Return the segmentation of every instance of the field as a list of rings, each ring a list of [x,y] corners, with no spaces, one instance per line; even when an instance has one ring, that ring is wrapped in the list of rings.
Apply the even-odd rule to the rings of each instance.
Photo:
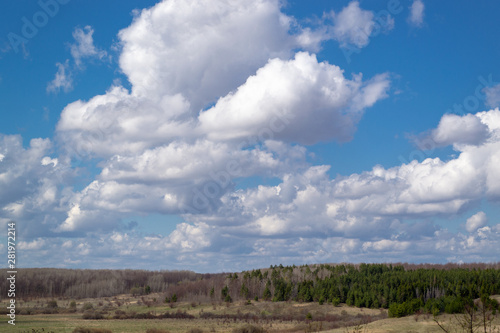
[[[261,327],[270,332],[301,332],[353,325],[370,320],[387,318],[387,310],[361,309],[345,306],[319,305],[318,303],[270,302],[259,301],[226,303],[222,302],[201,304],[182,302],[167,304],[159,302],[160,295],[148,295],[148,297],[133,297],[129,294],[113,298],[76,300],[76,313],[66,313],[72,300],[57,300],[59,313],[53,314],[37,314],[27,315],[25,310],[16,316],[16,327],[7,324],[8,317],[3,314],[0,326],[0,332],[36,332],[71,332],[77,327],[88,327],[110,329],[113,333],[126,332],[144,332],[148,329],[153,328],[167,330],[171,332],[187,332],[193,328],[200,328],[207,332],[230,332],[234,329],[249,324]],[[118,314],[124,318],[133,315],[149,314],[156,316],[165,313],[184,315],[193,315],[195,319],[178,319],[174,318],[160,319],[112,319]],[[33,312],[47,311],[50,299],[39,299],[30,301],[21,302],[20,309],[29,309]],[[95,311],[102,313],[105,319],[97,320],[83,319],[84,307],[90,307],[90,303]],[[326,318],[330,321],[323,321],[315,320]],[[6,305],[4,300],[1,305],[4,309]],[[306,318],[309,313],[312,319]]]
[[[158,329],[170,332],[188,332],[195,327],[207,332],[229,332],[247,325],[262,327],[266,332],[308,332],[321,331],[334,333],[361,332],[442,332],[433,320],[431,315],[414,315],[402,318],[387,318],[387,311],[382,309],[363,309],[341,305],[336,307],[330,304],[287,302],[267,302],[261,301],[225,303],[193,303],[182,302],[167,304],[159,301],[161,295],[152,294],[145,297],[134,297],[129,294],[111,298],[75,300],[65,299],[58,299],[56,309],[52,299],[39,299],[20,302],[18,306],[21,311],[16,317],[16,326],[9,325],[7,316],[3,313],[0,325],[0,332],[24,332],[28,333],[45,332],[70,333],[78,327],[109,329],[112,333],[145,332],[149,329]],[[190,319],[171,318],[159,319],[136,319],[142,316],[156,317],[167,312],[173,316],[195,316]],[[84,313],[100,313],[105,318],[99,320],[83,319]],[[454,316],[440,315],[439,320],[448,325]],[[1,306],[4,310],[7,304],[3,300]],[[500,324],[500,319],[496,318],[496,324]],[[51,314],[38,312],[59,312]],[[29,312],[38,314],[25,314]],[[120,317],[124,319],[113,319]]]

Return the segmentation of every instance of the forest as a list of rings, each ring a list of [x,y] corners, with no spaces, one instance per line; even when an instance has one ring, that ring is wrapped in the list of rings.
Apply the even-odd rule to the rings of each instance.
[[[17,283],[18,297],[25,299],[31,299],[39,297],[87,298],[108,297],[127,293],[139,295],[159,292],[167,303],[179,301],[198,302],[229,302],[245,300],[264,300],[276,302],[288,301],[328,303],[335,305],[342,303],[361,308],[387,308],[391,317],[399,317],[421,312],[434,314],[445,313],[461,313],[477,298],[489,300],[489,296],[500,294],[500,263],[494,264],[450,264],[444,265],[414,264],[328,264],[293,266],[278,265],[263,269],[257,269],[235,273],[200,274],[188,271],[97,270],[85,270],[34,268],[19,270]],[[6,279],[1,279],[0,284],[0,293],[6,295]],[[498,303],[491,299],[488,304],[496,311]]]
[[[108,297],[126,293],[149,286],[150,290],[156,292],[168,292],[168,287],[183,282],[211,279],[211,274],[199,274],[189,271],[159,271],[155,272],[142,270],[107,270],[73,269],[32,268],[19,269],[16,282],[17,292],[17,297],[24,298],[60,297],[73,298],[93,298]],[[0,283],[0,295],[6,295],[7,281],[1,278]],[[2,270],[3,277],[7,275],[7,269]]]

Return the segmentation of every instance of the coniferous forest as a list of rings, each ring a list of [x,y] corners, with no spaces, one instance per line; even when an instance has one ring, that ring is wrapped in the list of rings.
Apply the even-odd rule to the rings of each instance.
[[[188,271],[91,270],[51,269],[20,269],[17,283],[18,297],[24,298],[51,297],[79,298],[96,297],[107,297],[125,293],[138,294],[162,293],[166,301],[218,301],[230,302],[238,300],[267,300],[276,302],[289,301],[328,303],[335,305],[342,303],[356,307],[375,308],[384,308],[389,310],[389,316],[400,317],[421,311],[434,314],[445,313],[461,313],[475,299],[481,298],[489,301],[489,296],[500,294],[500,264],[495,264],[438,265],[422,264],[330,264],[295,266],[276,266],[237,273],[200,274]],[[0,292],[6,295],[6,279],[0,281]],[[491,300],[490,307],[497,309],[499,304]]]

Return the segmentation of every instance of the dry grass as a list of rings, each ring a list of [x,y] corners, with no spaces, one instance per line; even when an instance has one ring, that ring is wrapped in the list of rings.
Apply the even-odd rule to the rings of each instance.
[[[158,302],[148,307],[144,302],[153,302],[153,298],[161,299],[161,295],[149,295],[145,298],[121,295],[115,298],[77,300],[77,313],[71,313],[22,315],[16,316],[16,327],[12,331],[12,326],[7,324],[8,316],[2,316],[0,320],[0,332],[42,332],[71,333],[78,327],[110,330],[113,333],[130,333],[163,332],[178,333],[201,332],[210,333],[214,332],[227,333],[235,332],[246,325],[261,327],[267,332],[272,333],[323,331],[333,333],[343,333],[422,332],[441,332],[431,316],[412,316],[401,318],[386,318],[387,310],[361,309],[342,305],[334,308],[331,304],[284,302],[253,302],[249,305],[244,302],[235,302],[228,306],[224,303],[205,303],[193,305],[189,302],[178,302],[173,309],[167,304]],[[150,313],[157,315],[167,312],[181,311],[193,315],[197,319],[111,319],[117,310],[126,313]],[[94,309],[106,313],[103,320],[83,320],[83,305],[90,302]],[[21,308],[44,309],[48,300],[19,301]],[[59,307],[69,307],[71,299],[58,300]],[[370,316],[384,318],[367,324],[361,322]],[[447,324],[454,316],[440,316],[440,321]],[[308,312],[313,316],[311,321],[304,320]],[[363,324],[359,331],[352,326],[359,323]],[[327,317],[335,321],[319,321],[318,319]],[[500,325],[500,318],[497,318],[495,324]],[[6,303],[2,301],[0,307],[4,307]],[[500,300],[500,295],[493,297]],[[245,317],[245,321],[238,319]]]
[[[410,316],[401,318],[390,318],[377,321],[362,326],[362,327],[359,333],[398,333],[402,332],[411,333],[441,333],[443,332],[438,326],[431,315],[427,316],[419,316],[417,321],[414,316]],[[440,315],[438,318],[439,322],[444,324],[447,328],[452,328],[456,318],[452,315]],[[339,333],[354,332],[352,327],[348,329],[344,328],[325,331],[325,333]],[[500,315],[494,320],[494,325],[500,326]],[[451,329],[452,332],[459,332],[459,331]]]

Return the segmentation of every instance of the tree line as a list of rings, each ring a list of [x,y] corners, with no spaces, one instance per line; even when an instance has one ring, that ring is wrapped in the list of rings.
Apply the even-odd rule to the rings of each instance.
[[[187,300],[195,296],[214,301],[255,300],[312,302],[337,304],[344,303],[351,306],[373,308],[387,308],[390,316],[399,317],[421,311],[434,314],[443,313],[460,313],[477,298],[500,294],[500,264],[434,265],[389,264],[339,264],[333,265],[323,264],[321,265],[287,266],[272,266],[268,268],[227,274],[224,279],[219,278],[208,281],[199,281],[173,286],[169,289],[170,293]],[[492,306],[498,307],[492,299]]]
[[[167,292],[171,285],[212,277],[210,274],[199,274],[189,271],[157,271],[135,270],[107,270],[73,269],[31,268],[19,269],[16,282],[16,297],[53,297],[86,298],[108,297],[128,293],[136,292],[140,294],[151,292]],[[8,287],[6,279],[0,279],[0,293],[6,296]],[[2,269],[2,276],[7,276],[7,270]]]
[[[18,297],[54,297],[87,298],[108,297],[126,293],[138,294],[163,293],[165,301],[188,301],[231,302],[237,300],[250,300],[289,301],[329,303],[336,305],[340,303],[360,307],[389,309],[389,316],[398,317],[421,311],[434,314],[463,312],[475,299],[487,297],[500,293],[500,263],[495,264],[438,265],[422,264],[330,264],[294,266],[279,265],[236,273],[201,274],[189,271],[104,270],[42,269],[20,269],[16,283]],[[7,284],[5,279],[0,279],[0,293],[6,294]]]

